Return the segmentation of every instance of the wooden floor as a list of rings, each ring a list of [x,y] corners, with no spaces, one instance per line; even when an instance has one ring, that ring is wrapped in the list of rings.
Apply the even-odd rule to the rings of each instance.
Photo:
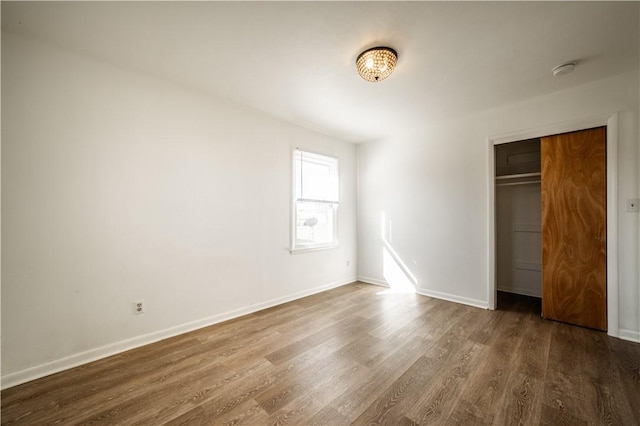
[[[356,283],[111,357],[3,391],[2,396],[2,424],[179,425],[245,424],[252,425],[293,424],[297,425],[386,424],[497,424],[543,424],[562,425],[605,424],[634,425],[640,423],[640,345],[612,338],[603,333],[540,319],[540,306],[536,299],[500,294],[498,311],[488,311],[411,294],[381,294],[385,288]]]

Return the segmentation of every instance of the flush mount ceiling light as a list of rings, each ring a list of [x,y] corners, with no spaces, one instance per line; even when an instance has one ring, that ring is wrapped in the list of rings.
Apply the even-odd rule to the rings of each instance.
[[[573,72],[575,68],[576,64],[575,62],[569,62],[555,67],[552,71],[554,76],[560,76]]]
[[[356,64],[358,72],[363,79],[372,82],[378,82],[383,80],[391,74],[397,62],[397,53],[394,49],[387,47],[374,47],[363,52],[357,57]]]

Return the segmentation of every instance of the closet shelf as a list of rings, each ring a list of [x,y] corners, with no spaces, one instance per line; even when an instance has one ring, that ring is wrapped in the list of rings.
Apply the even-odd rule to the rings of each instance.
[[[497,187],[506,186],[526,185],[530,184],[541,183],[541,181],[540,180],[537,180],[533,181],[513,182],[504,183],[500,183],[496,184]]]
[[[541,183],[541,172],[535,173],[527,173],[517,174],[498,176],[496,178],[496,187],[507,186],[523,185],[536,184]]]
[[[508,175],[498,176],[497,175],[496,180],[502,180],[517,179],[533,177],[540,177],[541,173],[539,172],[535,172],[537,173],[528,173],[518,174]]]

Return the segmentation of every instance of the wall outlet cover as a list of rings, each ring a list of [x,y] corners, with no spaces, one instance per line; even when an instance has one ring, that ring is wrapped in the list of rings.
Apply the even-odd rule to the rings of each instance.
[[[144,300],[136,300],[138,301],[134,301],[134,314],[144,314],[145,308]]]

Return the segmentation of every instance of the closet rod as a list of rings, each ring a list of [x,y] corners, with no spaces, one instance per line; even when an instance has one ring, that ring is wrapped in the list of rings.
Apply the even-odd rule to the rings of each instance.
[[[495,185],[498,186],[505,186],[524,185],[536,183],[541,183],[540,179],[535,181],[516,182],[503,183],[499,183]]]

